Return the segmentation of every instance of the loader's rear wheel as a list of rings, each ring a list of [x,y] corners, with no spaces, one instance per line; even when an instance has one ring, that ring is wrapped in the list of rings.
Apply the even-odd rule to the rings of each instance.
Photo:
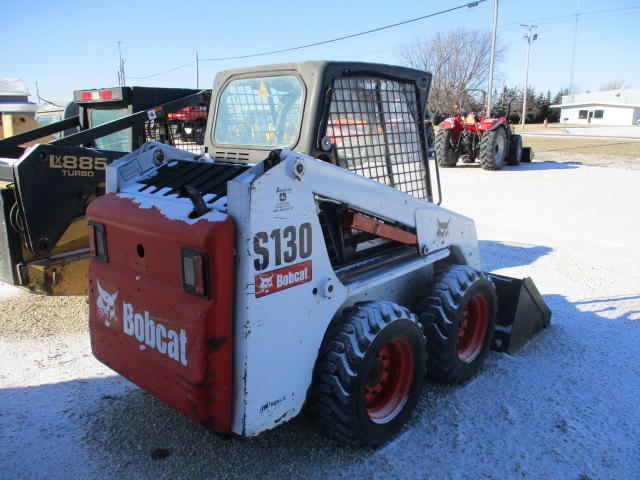
[[[496,322],[497,300],[495,288],[489,279],[481,272],[470,267],[458,265],[450,267],[443,271],[438,272],[429,294],[419,300],[415,310],[425,328],[428,350],[427,374],[449,383],[456,383],[468,379],[480,369],[488,353]]]
[[[404,308],[390,302],[369,302],[359,304],[346,310],[342,319],[326,336],[316,366],[312,396],[313,410],[320,425],[331,435],[344,442],[354,445],[373,445],[388,440],[399,431],[411,414],[420,396],[425,372],[426,352],[422,330],[415,315]]]
[[[516,166],[520,165],[521,161],[522,153],[522,136],[513,134],[511,138],[509,145],[509,151],[507,159],[507,164],[511,166]]]
[[[479,158],[481,167],[486,170],[499,170],[502,166],[504,162],[506,154],[506,134],[503,128],[499,127],[494,130],[486,131],[482,136],[480,142],[480,158]]]
[[[438,165],[442,167],[455,167],[460,156],[460,152],[457,145],[456,133],[452,130],[442,128],[436,132],[436,139],[435,148]]]

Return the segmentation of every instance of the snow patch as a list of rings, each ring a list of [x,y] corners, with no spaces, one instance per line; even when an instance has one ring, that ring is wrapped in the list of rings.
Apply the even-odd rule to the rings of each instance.
[[[133,200],[140,208],[145,209],[155,208],[164,216],[170,220],[182,221],[190,225],[193,225],[200,221],[217,222],[225,221],[227,217],[226,213],[214,209],[202,216],[197,218],[188,218],[193,210],[193,206],[190,201],[181,199],[176,196],[160,199],[154,196],[137,195],[123,192],[116,194],[120,198],[125,198]]]

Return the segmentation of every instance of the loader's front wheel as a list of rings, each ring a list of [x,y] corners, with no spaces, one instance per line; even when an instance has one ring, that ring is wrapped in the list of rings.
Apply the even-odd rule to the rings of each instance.
[[[454,130],[441,128],[436,134],[436,141],[435,146],[436,158],[440,167],[455,167],[460,156],[456,135]]]
[[[425,372],[425,357],[426,351],[422,329],[415,316],[406,309],[390,302],[368,302],[359,304],[346,310],[342,319],[326,336],[316,365],[312,395],[312,408],[321,427],[331,435],[346,443],[354,445],[373,445],[386,441],[396,434],[409,418],[420,396]]]
[[[504,129],[499,127],[494,130],[486,131],[482,136],[480,142],[480,163],[482,168],[486,170],[499,170],[503,165],[506,155],[506,134]]]
[[[484,273],[467,266],[457,265],[438,272],[429,294],[419,300],[415,310],[419,317],[419,321],[424,325],[427,338],[428,353],[427,374],[449,383],[457,383],[467,379],[476,373],[481,367],[488,353],[496,322],[497,300],[495,288]]]

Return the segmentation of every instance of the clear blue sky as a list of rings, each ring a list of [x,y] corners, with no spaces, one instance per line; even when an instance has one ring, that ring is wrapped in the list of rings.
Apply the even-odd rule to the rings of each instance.
[[[222,69],[277,62],[325,59],[399,63],[397,51],[402,45],[459,27],[492,31],[494,0],[487,0],[472,9],[466,8],[359,37],[300,50],[244,59],[213,61],[207,59],[247,55],[296,47],[354,34],[435,13],[469,3],[464,0],[404,0],[242,1],[110,0],[102,2],[91,0],[0,0],[0,78],[23,78],[36,102],[36,81],[41,97],[50,100],[70,100],[75,89],[118,86],[119,40],[128,85],[196,87],[195,56],[198,51],[201,88],[211,88],[215,74]],[[580,91],[596,91],[601,84],[618,79],[624,79],[630,88],[640,89],[640,0],[499,0],[498,39],[507,49],[507,56],[494,80],[494,86],[524,86],[526,45],[522,24],[533,23],[538,40],[530,46],[529,86],[541,93],[551,89],[552,95],[569,85],[577,10],[579,10],[574,73],[574,82]]]

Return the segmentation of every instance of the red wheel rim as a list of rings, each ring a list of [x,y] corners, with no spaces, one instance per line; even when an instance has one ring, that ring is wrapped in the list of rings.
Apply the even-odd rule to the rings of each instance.
[[[374,359],[367,375],[364,400],[367,413],[370,419],[376,423],[387,423],[396,417],[406,403],[413,380],[415,369],[415,359],[412,344],[405,338],[395,338],[382,347]]]
[[[473,361],[481,351],[483,347],[489,324],[489,305],[487,297],[483,294],[476,294],[468,303],[464,311],[457,333],[457,350],[459,359],[463,362],[468,363]]]

